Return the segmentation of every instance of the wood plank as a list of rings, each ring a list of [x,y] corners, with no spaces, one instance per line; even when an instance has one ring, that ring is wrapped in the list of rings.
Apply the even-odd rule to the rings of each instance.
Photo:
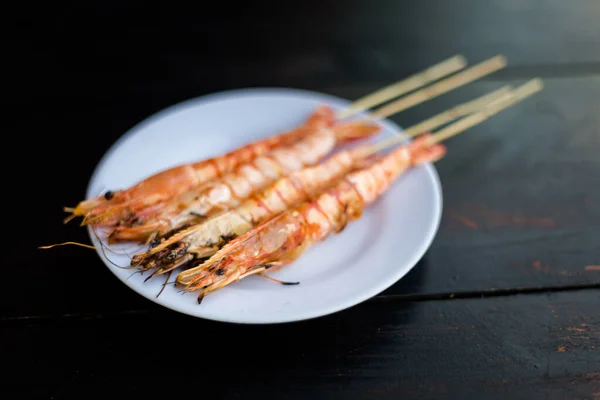
[[[17,316],[114,311],[126,304],[134,309],[154,306],[119,283],[90,250],[70,248],[39,251],[36,246],[71,240],[88,242],[86,233],[74,225],[62,226],[62,206],[74,204],[83,197],[89,178],[102,155],[124,132],[153,113],[176,102],[215,90],[254,85],[281,85],[313,89],[355,99],[409,73],[413,73],[459,51],[475,60],[503,51],[515,67],[393,117],[400,125],[407,126],[450,106],[509,83],[519,83],[541,71],[546,77],[546,89],[534,99],[499,115],[469,133],[451,140],[449,156],[437,164],[444,189],[444,216],[437,239],[419,267],[385,294],[431,295],[543,286],[594,285],[600,283],[598,246],[594,239],[599,220],[598,149],[598,103],[600,84],[593,68],[584,72],[572,66],[595,65],[598,26],[596,1],[581,0],[575,8],[559,0],[511,2],[456,1],[452,7],[442,0],[402,4],[398,2],[357,3],[318,2],[295,10],[299,18],[270,41],[265,41],[282,22],[287,10],[273,10],[256,18],[243,18],[242,12],[213,18],[208,10],[160,9],[144,8],[144,19],[132,2],[85,6],[31,15],[27,23],[38,24],[43,34],[15,35],[5,38],[21,63],[1,101],[14,106],[6,131],[22,142],[13,148],[26,150],[28,159],[38,168],[36,175],[7,173],[5,185],[19,194],[17,211],[8,213],[10,232],[17,240],[4,255],[6,287],[0,293],[3,315]],[[552,61],[551,55],[568,54],[570,61]],[[32,133],[43,134],[33,142]]]
[[[594,233],[598,229],[600,188],[597,184],[600,144],[598,140],[600,81],[595,77],[546,79],[546,89],[533,98],[448,142],[449,150],[447,157],[436,165],[443,186],[444,208],[442,223],[430,251],[410,274],[388,290],[384,294],[422,295],[476,292],[523,287],[600,284],[600,271],[593,266],[600,265],[600,256]],[[131,123],[130,116],[149,104],[140,97],[140,103],[115,105],[112,119],[103,118],[104,112],[100,106],[80,112],[49,115],[54,125],[64,126],[62,134],[70,149],[66,158],[58,159],[48,154],[45,162],[48,175],[66,179],[39,181],[38,188],[46,193],[57,193],[38,205],[38,212],[48,222],[34,231],[22,224],[15,227],[15,235],[29,238],[29,243],[6,255],[14,267],[4,272],[7,281],[20,283],[24,276],[34,276],[38,279],[28,281],[26,291],[22,284],[11,285],[0,292],[6,306],[6,315],[35,315],[56,310],[67,313],[119,310],[125,303],[134,308],[150,306],[150,302],[130,291],[107,270],[92,250],[70,247],[33,252],[27,247],[72,240],[89,242],[87,234],[75,224],[62,226],[62,206],[76,202],[84,192],[89,176],[107,141],[102,135],[105,130],[116,135]],[[477,82],[392,118],[401,125],[409,125],[451,106],[499,87],[505,82]],[[96,147],[87,146],[85,153],[77,149],[81,126],[89,127],[88,134],[101,139]],[[350,98],[362,89],[332,88],[325,91]],[[54,138],[50,135],[41,141],[50,146]],[[88,120],[99,121],[90,127]],[[505,81],[517,84],[523,81]]]
[[[600,315],[597,311],[600,289],[565,293],[547,293],[479,299],[409,302],[381,299],[372,301],[328,317],[298,323],[266,326],[231,325],[195,319],[161,309],[156,311],[23,320],[2,320],[4,339],[1,344],[4,363],[10,366],[0,390],[2,397],[9,398],[9,393],[19,393],[20,398],[32,396],[47,398],[104,398],[115,391],[127,396],[179,394],[217,395],[221,398],[357,398],[397,399],[402,398],[432,398],[491,399],[512,398],[593,399],[600,396]]]
[[[10,104],[29,101],[32,93],[43,98],[62,96],[93,99],[99,96],[126,96],[132,92],[167,95],[175,89],[181,99],[207,92],[243,86],[277,85],[315,88],[328,84],[338,85],[361,82],[380,84],[411,73],[416,65],[429,65],[457,53],[464,53],[473,63],[500,53],[506,54],[512,66],[499,76],[521,76],[536,71],[546,76],[597,73],[600,69],[600,27],[597,23],[599,12],[596,0],[578,0],[576,7],[562,0],[474,0],[401,2],[385,0],[369,3],[354,0],[343,2],[325,1],[303,2],[294,6],[257,8],[254,15],[245,7],[233,10],[226,3],[204,2],[188,7],[141,7],[133,2],[126,3],[79,4],[61,9],[40,10],[38,14],[29,14],[18,24],[23,33],[3,39],[17,61],[12,76],[21,78],[2,99]]]

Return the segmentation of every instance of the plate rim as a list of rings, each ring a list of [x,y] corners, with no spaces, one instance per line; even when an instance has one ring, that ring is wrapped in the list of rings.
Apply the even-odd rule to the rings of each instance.
[[[443,193],[441,181],[436,168],[431,162],[421,165],[432,180],[434,195],[434,212],[433,221],[423,239],[419,248],[413,252],[413,256],[404,264],[404,268],[399,268],[395,274],[391,274],[378,285],[374,285],[355,296],[343,302],[321,307],[310,315],[302,317],[262,319],[252,321],[252,318],[240,319],[227,317],[219,318],[200,315],[160,302],[153,296],[138,290],[130,281],[121,279],[117,272],[105,262],[102,249],[98,245],[98,240],[90,226],[86,227],[91,240],[101,261],[117,279],[136,293],[158,305],[187,316],[213,321],[243,325],[271,325],[291,323],[317,319],[346,310],[373,298],[396,283],[412,270],[423,257],[431,246],[439,230],[443,211]],[[86,189],[86,199],[90,197],[93,184],[103,167],[122,143],[142,129],[165,116],[189,107],[201,106],[221,98],[228,98],[255,93],[260,95],[277,94],[301,95],[311,97],[317,96],[326,99],[328,98],[336,102],[352,103],[348,99],[322,92],[304,89],[272,86],[268,87],[246,87],[209,93],[186,99],[163,108],[149,115],[129,128],[116,140],[112,143],[104,153],[91,174]],[[402,132],[402,128],[395,122],[388,117],[377,122],[387,125],[394,131]]]

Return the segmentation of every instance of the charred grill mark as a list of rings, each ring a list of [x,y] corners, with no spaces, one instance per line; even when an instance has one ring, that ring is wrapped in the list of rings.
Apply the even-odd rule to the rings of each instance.
[[[238,236],[234,233],[230,233],[229,234],[221,235],[220,237],[221,239],[221,243],[224,245],[235,239]]]
[[[152,239],[149,244],[150,249],[152,249],[159,245],[159,244],[165,240],[164,238],[160,238],[156,237],[157,238]]]
[[[160,238],[162,242],[166,241],[167,240],[176,234],[190,227],[195,224],[193,222],[189,222],[179,227],[171,230],[166,233]]]
[[[335,199],[338,203],[342,211],[337,221],[336,234],[342,232],[348,224],[347,211],[349,204],[341,200],[339,190],[336,188],[330,192]]]
[[[199,266],[208,260],[211,257],[204,257],[200,258],[196,258],[189,263],[185,266],[184,270],[197,267],[198,266]]]
[[[138,226],[142,224],[143,223],[143,219],[140,217],[136,217],[130,222],[131,226]]]

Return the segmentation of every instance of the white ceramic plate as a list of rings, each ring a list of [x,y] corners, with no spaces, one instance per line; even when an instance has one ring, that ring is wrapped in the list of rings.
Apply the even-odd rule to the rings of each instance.
[[[113,273],[130,288],[152,301],[174,310],[197,317],[228,322],[261,324],[304,320],[329,314],[352,306],[376,295],[403,277],[423,256],[435,236],[441,216],[442,200],[440,183],[433,165],[423,165],[404,174],[383,197],[368,208],[360,219],[351,223],[344,231],[311,248],[298,261],[271,275],[286,281],[299,281],[300,285],[284,286],[257,276],[252,276],[210,294],[198,305],[196,293],[182,293],[172,285],[168,285],[160,296],[156,297],[164,280],[154,278],[144,283],[145,276],[115,267],[100,250],[98,254]],[[152,174],[168,167],[221,154],[245,143],[286,130],[301,123],[318,105],[325,103],[336,109],[343,109],[350,101],[319,93],[288,89],[247,89],[224,92],[186,101],[155,114],[128,132],[112,146],[95,170],[87,191],[88,198],[107,190],[127,187]],[[394,122],[382,121],[383,130],[371,142],[396,135],[402,131]],[[130,265],[127,257],[108,253],[111,260],[122,266]],[[98,250],[100,245],[90,230],[92,240]],[[123,246],[113,246],[120,251]]]

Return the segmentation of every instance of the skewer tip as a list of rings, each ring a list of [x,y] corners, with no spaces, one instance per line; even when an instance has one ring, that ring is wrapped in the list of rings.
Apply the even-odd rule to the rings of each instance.
[[[507,57],[504,55],[500,54],[492,58],[495,62],[504,67],[508,64]]]
[[[541,78],[537,77],[535,78],[534,78],[528,82],[528,86],[529,84],[533,90],[534,89],[537,91],[542,90],[544,86],[543,80]]]
[[[456,63],[464,67],[468,64],[468,62],[465,56],[461,54],[455,55],[453,59],[457,62]]]

